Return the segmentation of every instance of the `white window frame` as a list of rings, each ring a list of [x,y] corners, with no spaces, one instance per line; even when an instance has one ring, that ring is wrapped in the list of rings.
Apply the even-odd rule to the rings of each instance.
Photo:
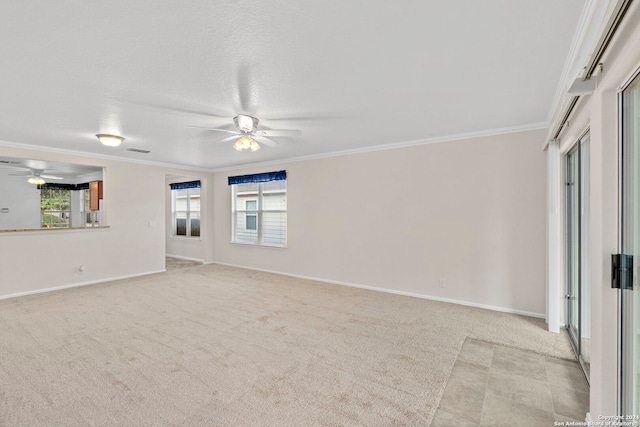
[[[202,206],[201,187],[194,188],[180,189],[171,190],[172,210],[172,237],[179,238],[200,239],[202,232]],[[177,213],[186,213],[186,235],[181,235],[177,234]],[[186,189],[186,210],[176,210],[176,200],[178,192]],[[192,234],[191,226],[192,214],[194,213],[198,213],[200,224],[200,235],[194,236]],[[198,192],[198,197],[200,200],[200,211],[191,211],[191,197],[192,199],[191,191],[197,188]]]
[[[98,211],[92,211],[89,209],[90,197],[90,191],[87,187],[87,189],[81,190],[80,210],[81,220],[81,226],[86,227],[93,227],[99,225],[98,220]]]
[[[254,230],[258,231],[258,200],[245,200],[245,230]],[[249,218],[250,217],[254,217],[255,219],[255,224],[256,228],[255,229],[251,229],[247,228],[247,218]],[[256,209],[251,209],[251,210],[247,208],[247,204],[250,202],[255,202],[256,204]]]
[[[42,191],[54,191],[58,192],[63,191],[67,191],[69,196],[69,200],[68,202],[69,206],[68,210],[57,209],[51,210],[40,210],[40,218],[41,228],[48,228],[63,229],[71,227],[71,190],[51,189],[46,188],[40,190],[40,204],[42,201]],[[45,214],[51,215],[66,220],[66,226],[62,227],[49,227],[45,225],[44,218]]]
[[[238,209],[236,197],[237,189],[239,184],[232,184],[231,199],[232,213],[231,217],[232,223],[232,230],[231,243],[282,248],[287,248],[287,240],[288,219],[285,223],[285,235],[284,244],[265,243],[263,240],[263,221],[264,213],[287,213],[287,209],[275,210],[270,210],[264,211],[263,206],[263,198],[264,182],[258,182],[257,211],[248,211],[245,204],[244,209]],[[238,215],[244,215],[253,213],[256,212],[257,220],[257,234],[256,241],[237,240],[237,221]],[[286,180],[283,180],[285,185],[284,192],[288,195]],[[287,198],[287,207],[288,205],[288,196]]]

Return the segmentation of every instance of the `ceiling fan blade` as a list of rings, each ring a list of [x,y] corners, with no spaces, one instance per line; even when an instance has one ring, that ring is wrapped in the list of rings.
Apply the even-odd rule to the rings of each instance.
[[[20,174],[8,174],[9,176],[13,176],[28,177],[34,175],[30,173],[22,173]]]
[[[61,180],[65,178],[57,176],[49,175],[41,175],[39,176],[45,179]]]
[[[218,143],[228,142],[229,141],[238,139],[239,135],[233,135],[228,137],[227,137],[223,139],[216,141]]]
[[[3,169],[16,171],[21,169],[30,170],[29,168],[24,166],[18,165],[14,165],[4,164],[0,163],[0,169]]]
[[[336,120],[348,120],[354,118],[346,115],[341,116],[322,114],[324,113],[313,113],[315,114],[296,116],[284,116],[286,117],[278,116],[267,116],[262,118],[265,122],[278,121],[313,121]]]
[[[216,119],[228,119],[232,116],[224,111],[216,110],[215,111],[210,107],[206,107],[202,109],[186,108],[170,104],[176,104],[175,100],[170,100],[170,102],[154,102],[122,101],[123,103],[142,107],[165,111],[172,114],[179,113],[203,116]]]
[[[264,145],[273,147],[279,145],[279,143],[271,139],[264,136],[260,136],[256,135],[254,137],[257,142],[264,144]]]
[[[229,133],[236,135],[241,135],[243,134],[235,130],[222,129],[218,128],[213,128],[198,126],[188,125],[185,127],[189,128],[193,128],[206,130],[213,131],[217,131]]]
[[[303,133],[299,130],[260,130],[255,132],[256,136],[271,137],[279,137],[298,136]]]

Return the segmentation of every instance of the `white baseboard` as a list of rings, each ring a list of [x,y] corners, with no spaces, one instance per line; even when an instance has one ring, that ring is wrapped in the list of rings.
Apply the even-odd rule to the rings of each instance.
[[[375,287],[328,279],[314,277],[294,274],[271,270],[257,268],[220,262],[206,263],[209,264],[217,264],[246,269],[276,274],[303,279],[364,289],[412,297],[473,307],[508,313],[540,318],[545,318],[544,314],[502,307],[494,306],[472,302],[434,296],[385,288]]]
[[[36,294],[84,286],[107,282],[137,277],[166,272],[163,268],[162,270],[140,273],[129,275],[113,277],[91,281],[77,283],[41,289],[10,294],[4,295],[0,295],[0,300]]]
[[[203,259],[188,257],[179,255],[167,254],[166,253],[166,257],[168,257],[180,259],[184,260],[200,262],[204,264],[204,260]]]
[[[166,255],[173,257],[201,262],[206,265],[211,264],[219,264],[239,268],[276,274],[308,280],[316,281],[387,293],[412,297],[479,308],[539,318],[545,318],[544,314],[514,309],[483,304],[447,298],[438,297],[429,295],[364,285],[334,280],[294,274],[233,264],[218,262],[205,262],[199,259],[190,258],[171,255]],[[5,295],[0,295],[0,300],[42,293],[95,284],[165,272],[167,270],[163,269],[154,271],[114,277],[47,288]]]

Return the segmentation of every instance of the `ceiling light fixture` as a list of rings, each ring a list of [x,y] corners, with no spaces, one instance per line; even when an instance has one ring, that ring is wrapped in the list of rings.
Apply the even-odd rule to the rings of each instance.
[[[46,183],[44,179],[42,177],[38,176],[33,176],[29,178],[27,182],[31,184],[38,185],[42,185]]]
[[[97,134],[96,136],[99,140],[100,142],[106,146],[112,147],[116,147],[120,145],[122,141],[124,141],[125,138],[119,136],[107,134]]]
[[[246,135],[244,135],[234,143],[233,148],[237,150],[237,151],[241,151],[249,149],[252,151],[256,151],[260,149],[260,146],[257,141]]]

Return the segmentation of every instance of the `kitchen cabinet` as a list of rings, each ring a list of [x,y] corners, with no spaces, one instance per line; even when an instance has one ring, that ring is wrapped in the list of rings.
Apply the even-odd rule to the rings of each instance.
[[[103,199],[103,180],[93,181],[89,183],[89,191],[90,195],[89,200],[89,209],[92,211],[96,211],[100,209],[99,201]]]

